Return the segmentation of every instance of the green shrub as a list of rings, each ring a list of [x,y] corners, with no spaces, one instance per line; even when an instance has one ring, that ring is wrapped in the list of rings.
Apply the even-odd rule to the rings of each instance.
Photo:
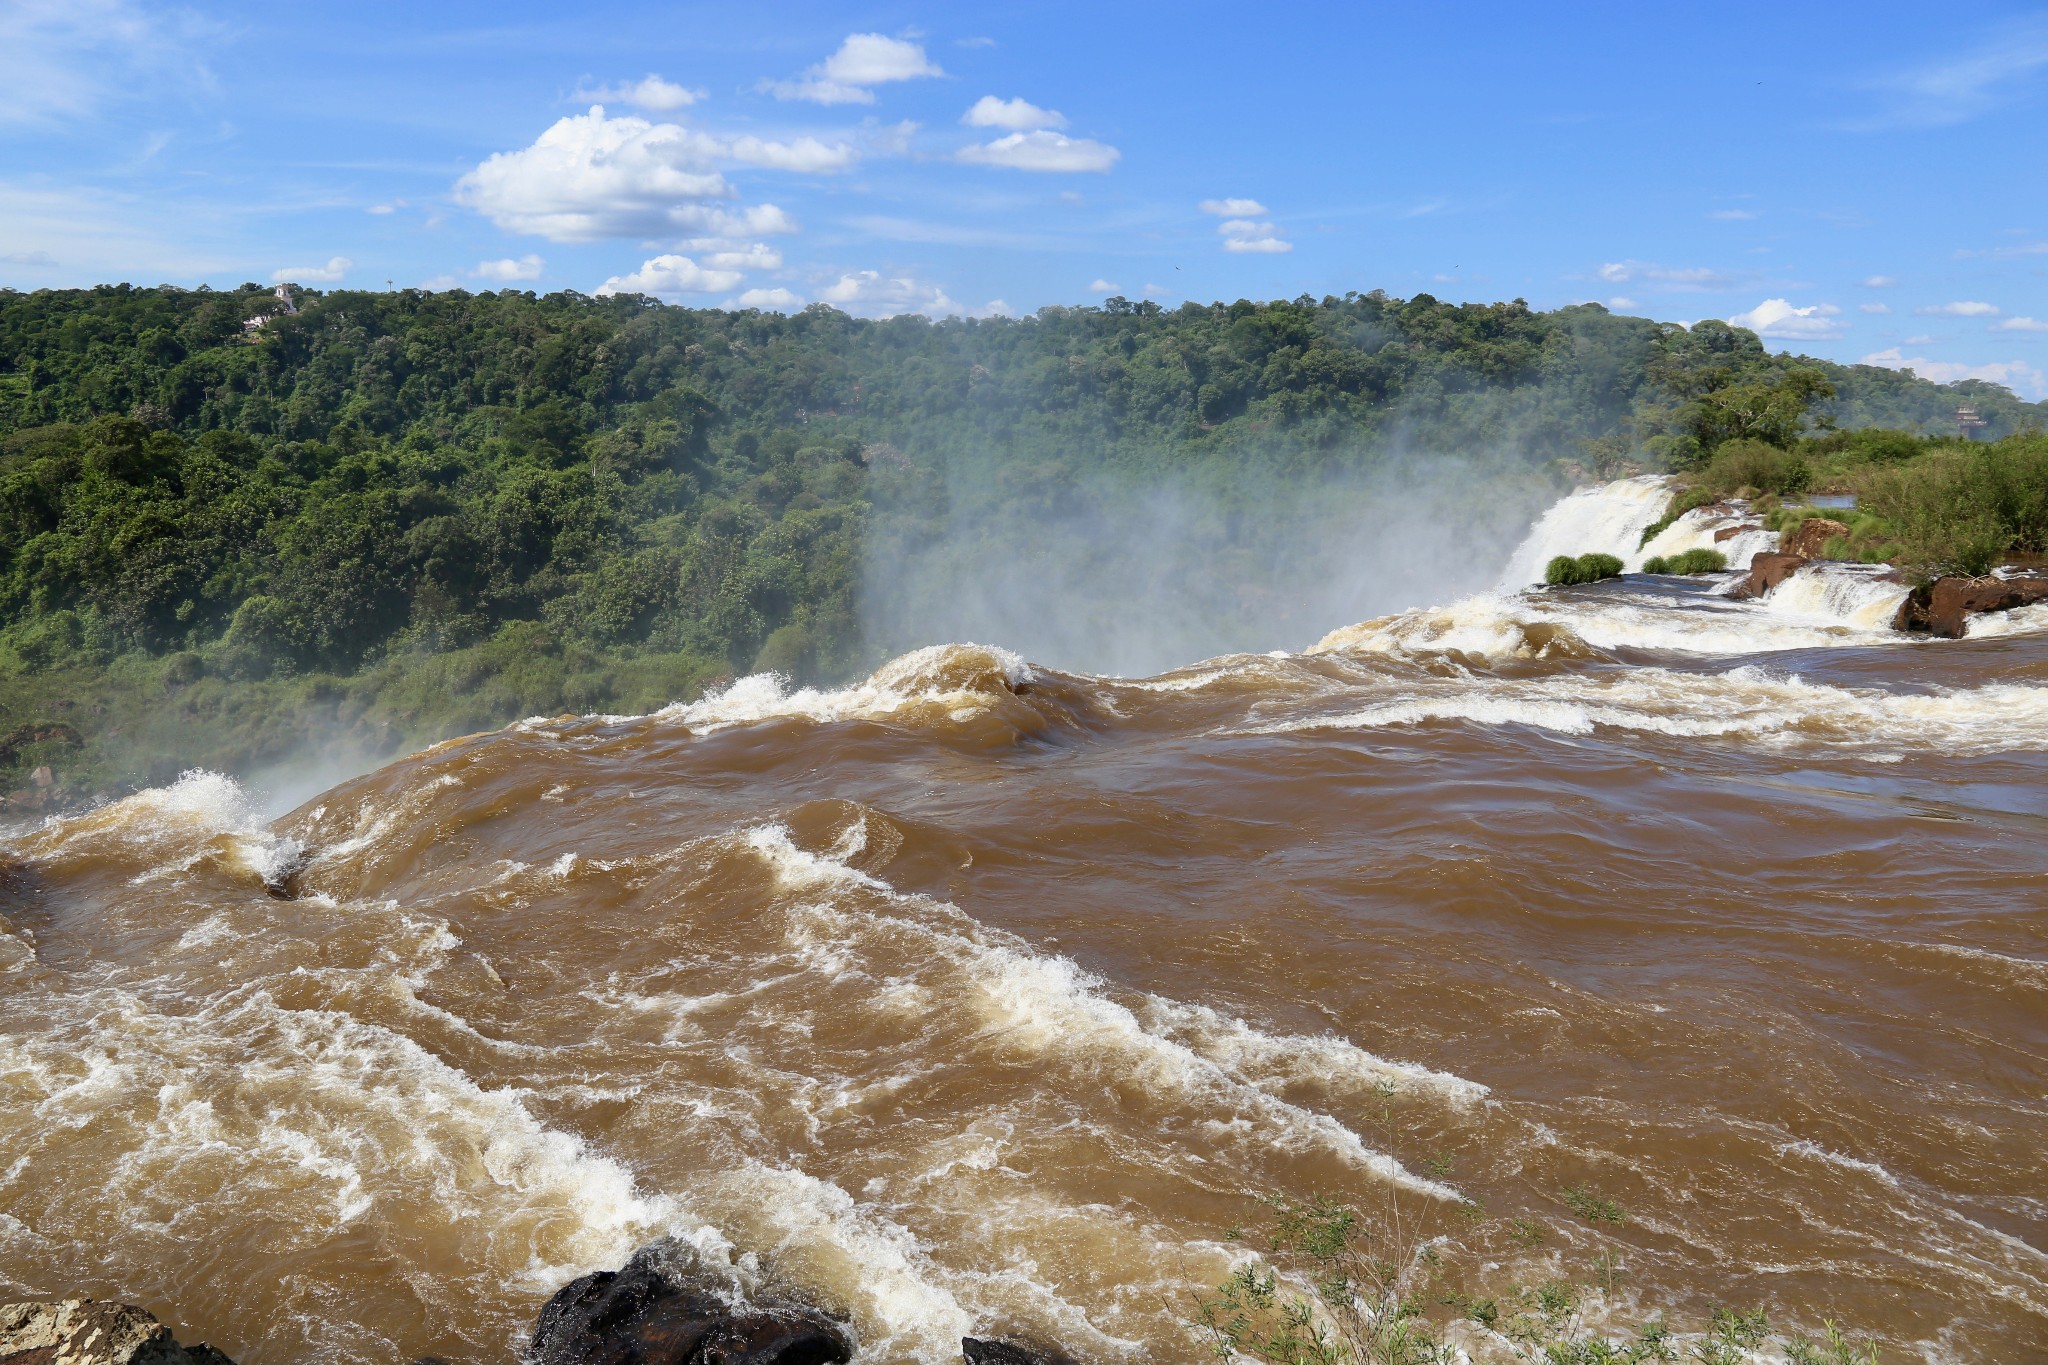
[[[1922,580],[1943,574],[1982,575],[2012,551],[2039,552],[2048,545],[2048,436],[2015,437],[1985,446],[1937,448],[1907,463],[1870,468],[1859,481],[1859,509],[1881,518],[1898,544],[1898,561]]]
[[[1674,493],[1662,517],[1644,530],[1638,544],[1638,548],[1647,544],[1676,521],[1686,512],[1715,501],[1715,495],[1703,487],[1695,486],[1682,489]]]
[[[1622,561],[1614,556],[1595,552],[1575,557],[1555,556],[1546,567],[1545,582],[1552,586],[1568,586],[1587,583],[1620,576],[1623,568]]]
[[[1646,574],[1659,575],[1688,575],[1726,571],[1727,561],[1723,554],[1710,548],[1695,548],[1670,557],[1654,556],[1645,561],[1641,571]]]
[[[1811,465],[1799,454],[1754,439],[1739,439],[1726,442],[1718,448],[1701,475],[1701,485],[1723,496],[1733,495],[1745,489],[1782,496],[1799,494],[1810,485],[1812,474]]]

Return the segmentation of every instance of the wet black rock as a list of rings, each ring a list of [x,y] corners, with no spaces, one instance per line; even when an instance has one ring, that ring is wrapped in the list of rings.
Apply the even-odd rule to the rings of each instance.
[[[964,1337],[961,1344],[965,1365],[1076,1365],[1072,1358],[1056,1349],[1005,1340],[986,1340]]]
[[[721,1293],[718,1281],[693,1269],[689,1256],[659,1244],[642,1250],[621,1271],[588,1274],[562,1288],[543,1310],[528,1353],[533,1365],[830,1365],[851,1360],[853,1344],[841,1326],[819,1310],[798,1304],[749,1304],[738,1308]]]

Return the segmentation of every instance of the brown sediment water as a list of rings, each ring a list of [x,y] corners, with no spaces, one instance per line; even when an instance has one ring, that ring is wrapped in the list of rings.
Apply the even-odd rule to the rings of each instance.
[[[1032,1329],[1093,1360],[1194,1359],[1184,1288],[1220,1277],[1260,1194],[1312,1190],[1403,1213],[1485,1285],[1577,1276],[1603,1247],[1625,1267],[1598,1310],[1697,1321],[1715,1304],[1764,1307],[1783,1327],[1845,1322],[1906,1360],[2030,1359],[2048,1350],[2048,612],[1986,622],[1964,641],[1912,641],[1873,625],[1872,586],[1844,580],[1773,601],[1734,603],[1702,583],[1640,580],[1546,595],[1504,592],[1343,628],[1306,652],[1226,657],[1141,681],[1066,674],[981,645],[920,650],[846,690],[793,692],[766,677],[649,717],[537,720],[412,755],[267,824],[235,783],[205,774],[15,835],[0,911],[0,1288],[8,1298],[80,1293],[137,1301],[251,1363],[509,1358],[554,1287],[670,1234],[850,1312],[865,1361],[949,1361],[964,1331]],[[1592,1225],[1566,1207],[1567,1189],[1618,1202],[1628,1221]],[[1548,1229],[1536,1246],[1507,1247],[1488,1228],[1523,1217]]]

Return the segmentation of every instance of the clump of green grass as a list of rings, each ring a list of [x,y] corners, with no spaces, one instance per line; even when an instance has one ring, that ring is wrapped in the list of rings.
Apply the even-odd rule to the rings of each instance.
[[[1639,541],[1638,548],[1646,545],[1688,511],[1715,502],[1714,494],[1704,487],[1696,486],[1675,491],[1663,515],[1644,531]]]
[[[1642,571],[1647,574],[1670,575],[1688,575],[1721,572],[1728,568],[1726,556],[1712,548],[1699,547],[1670,557],[1654,556],[1644,562]]]
[[[1596,552],[1573,557],[1561,555],[1553,558],[1546,567],[1545,582],[1552,586],[1568,586],[1593,582],[1620,576],[1623,569],[1622,561],[1614,556]]]
[[[1603,1198],[1581,1188],[1574,1187],[1565,1189],[1561,1196],[1564,1202],[1574,1213],[1590,1222],[1602,1222],[1619,1225],[1627,1221],[1626,1212],[1619,1203],[1611,1199]]]

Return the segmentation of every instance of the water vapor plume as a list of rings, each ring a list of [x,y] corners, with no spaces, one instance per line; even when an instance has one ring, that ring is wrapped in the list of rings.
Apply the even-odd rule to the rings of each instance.
[[[1262,458],[1168,469],[1075,460],[968,460],[939,471],[909,471],[882,489],[864,577],[864,621],[869,641],[890,654],[942,640],[994,642],[1048,666],[1136,677],[1221,654],[1303,649],[1334,626],[1491,587],[1535,513],[1555,496],[1556,486],[1524,459],[1399,455],[1360,468],[1303,470],[1298,462]]]

